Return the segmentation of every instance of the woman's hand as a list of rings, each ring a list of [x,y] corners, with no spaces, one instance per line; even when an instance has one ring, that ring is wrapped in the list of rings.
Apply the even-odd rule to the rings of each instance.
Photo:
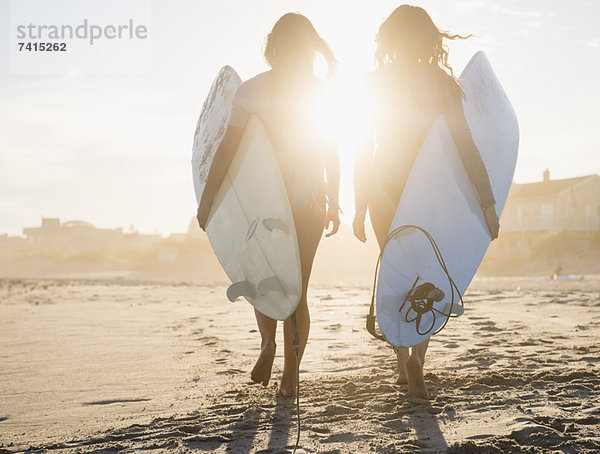
[[[333,208],[329,207],[327,211],[325,227],[326,231],[331,223],[331,230],[324,236],[329,237],[337,233],[340,225],[339,212],[339,208]]]
[[[499,221],[494,205],[490,205],[483,210],[484,218],[488,228],[491,235],[491,239],[492,241],[498,237],[499,227]]]
[[[355,217],[353,223],[353,230],[354,236],[362,242],[365,243],[367,239],[366,237],[365,228],[365,221],[364,217],[356,216]]]

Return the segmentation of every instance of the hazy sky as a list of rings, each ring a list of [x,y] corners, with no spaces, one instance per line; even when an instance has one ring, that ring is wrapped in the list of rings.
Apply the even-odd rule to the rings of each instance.
[[[0,233],[20,234],[23,227],[39,225],[41,216],[88,220],[98,227],[134,227],[146,233],[184,231],[196,208],[190,166],[192,138],[202,102],[216,73],[225,63],[233,66],[244,80],[266,69],[261,52],[265,37],[278,17],[289,10],[307,14],[340,60],[339,85],[346,88],[373,68],[374,35],[381,21],[401,2],[378,0],[257,0],[153,0],[149,28],[153,66],[149,74],[114,76],[82,75],[34,76],[10,75],[8,60],[9,1],[1,0],[0,5],[0,103]],[[412,1],[427,10],[441,29],[478,37],[450,43],[450,61],[458,74],[475,51],[485,50],[516,111],[520,122],[521,142],[515,182],[540,181],[542,171],[548,166],[554,179],[600,172],[600,141],[598,134],[600,111],[600,90],[597,82],[600,71],[600,2],[589,0],[456,0]],[[343,181],[342,200],[346,221],[352,217],[350,169],[351,151],[342,140]],[[51,9],[53,1],[47,0],[43,3]]]

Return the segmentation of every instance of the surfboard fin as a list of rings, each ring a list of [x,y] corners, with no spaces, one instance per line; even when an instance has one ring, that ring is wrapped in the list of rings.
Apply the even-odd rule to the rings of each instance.
[[[289,232],[288,231],[288,227],[287,224],[280,219],[276,218],[265,218],[262,222],[265,228],[270,231],[277,230],[279,230],[285,233]]]
[[[258,292],[265,297],[268,293],[273,291],[276,292],[285,293],[280,283],[278,278],[275,276],[271,276],[271,277],[263,279],[258,283],[257,288]]]
[[[256,218],[249,226],[246,236],[246,241],[249,241],[253,236],[256,230],[256,228],[258,224],[258,218]]]
[[[446,304],[443,313],[451,315],[460,316],[464,314],[464,307],[460,304],[457,303],[451,304],[451,302],[447,302]]]
[[[232,284],[228,287],[226,293],[229,300],[233,302],[240,297],[246,297],[253,298],[256,293],[254,288],[250,282],[246,281],[240,281]]]

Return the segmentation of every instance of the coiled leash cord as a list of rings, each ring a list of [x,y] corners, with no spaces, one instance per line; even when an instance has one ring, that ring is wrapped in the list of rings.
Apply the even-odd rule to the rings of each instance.
[[[441,268],[447,276],[451,291],[450,308],[448,314],[433,307],[433,303],[444,298],[443,292],[430,283],[425,283],[417,287],[420,276],[418,275],[399,309],[400,313],[408,302],[412,306],[405,312],[405,320],[408,324],[416,320],[416,330],[419,335],[426,335],[430,333],[435,325],[436,313],[447,317],[441,327],[432,334],[437,334],[445,327],[450,317],[456,317],[451,314],[455,303],[455,297],[459,296],[460,304],[464,309],[463,298],[458,288],[450,275],[439,247],[432,236],[424,229],[418,226],[409,224],[400,226],[390,232],[378,257],[375,270],[370,308],[367,316],[366,327],[368,332],[377,339],[387,341],[384,335],[375,330],[375,302],[378,273],[383,254],[388,243],[406,230],[411,228],[422,232],[430,242],[436,258]],[[432,324],[427,330],[421,331],[420,326],[423,315],[431,312],[433,318]],[[415,313],[414,317],[410,316],[411,311]],[[440,293],[431,294],[436,290]]]
[[[296,377],[297,381],[296,386],[296,393],[297,427],[297,435],[295,445],[292,454],[295,453],[299,445],[301,428],[300,423],[300,399],[299,395],[300,383],[299,378],[300,380],[299,351],[300,347],[296,319],[296,312],[294,312],[291,317],[292,342],[295,355],[296,359]]]

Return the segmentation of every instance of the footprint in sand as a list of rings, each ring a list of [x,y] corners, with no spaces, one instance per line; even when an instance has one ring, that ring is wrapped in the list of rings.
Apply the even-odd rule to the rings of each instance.
[[[530,338],[524,341],[518,342],[518,345],[523,346],[534,346],[538,344],[537,340],[533,339],[534,338]]]
[[[581,357],[580,360],[585,361],[591,364],[596,363],[600,361],[600,358],[596,357],[587,356],[585,357]]]
[[[235,369],[231,368],[233,369],[228,369],[224,371],[217,372],[216,375],[234,375],[244,373],[246,372],[240,369]]]
[[[312,426],[308,426],[307,424],[306,429],[309,431],[319,434],[328,434],[332,431],[328,428],[326,427]]]
[[[336,349],[336,350],[348,348],[346,344],[341,344],[337,343],[339,344],[329,344],[327,348],[330,349]]]
[[[202,337],[196,338],[196,340],[201,342],[206,346],[213,346],[217,344],[217,338],[213,336],[204,336]]]
[[[451,348],[449,349],[459,348],[460,345],[456,343],[452,342],[450,342],[442,345],[443,348]]]
[[[338,331],[341,329],[342,325],[338,323],[339,324],[332,324],[325,327],[324,328],[325,330],[334,331]]]
[[[572,331],[585,331],[589,329],[589,326],[583,325],[576,325],[573,329]]]

